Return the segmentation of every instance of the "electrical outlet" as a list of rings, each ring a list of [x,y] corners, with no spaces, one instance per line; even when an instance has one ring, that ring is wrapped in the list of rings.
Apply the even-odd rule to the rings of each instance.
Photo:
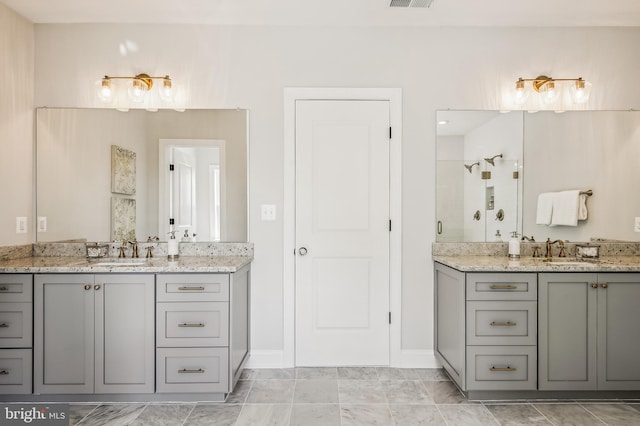
[[[276,206],[274,205],[261,205],[261,219],[264,221],[275,221],[276,219]]]
[[[37,232],[46,232],[47,230],[47,217],[41,216],[38,217],[37,228]]]
[[[634,231],[636,232],[640,232],[640,217],[635,217]]]
[[[16,233],[20,234],[23,233],[27,233],[27,218],[25,217],[16,217]]]

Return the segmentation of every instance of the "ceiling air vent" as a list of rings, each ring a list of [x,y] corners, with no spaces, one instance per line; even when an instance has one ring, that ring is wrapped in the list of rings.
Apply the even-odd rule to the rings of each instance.
[[[434,0],[391,0],[390,7],[417,7],[426,8],[430,7]]]

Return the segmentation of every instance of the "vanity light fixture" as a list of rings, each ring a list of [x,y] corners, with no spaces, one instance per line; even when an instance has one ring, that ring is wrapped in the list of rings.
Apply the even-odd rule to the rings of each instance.
[[[583,104],[587,102],[589,98],[592,84],[580,78],[569,78],[557,79],[543,75],[530,79],[526,79],[520,78],[515,82],[514,103],[521,105],[525,103],[533,91],[538,93],[543,103],[548,104],[553,104],[560,98],[566,84],[570,83],[571,100],[576,104]]]
[[[155,86],[158,88],[157,93],[161,101],[171,105],[174,101],[175,97],[174,89],[171,78],[167,75],[160,77],[151,76],[145,73],[141,73],[132,77],[122,76],[110,76],[106,75],[101,79],[97,85],[97,97],[104,103],[111,106],[115,106],[119,109],[126,110],[129,109],[121,106],[115,105],[123,95],[125,85],[127,94],[126,99],[134,104],[143,104],[147,99],[154,86],[154,80],[162,82]],[[124,85],[119,83],[124,81]],[[155,108],[153,106],[148,108]]]

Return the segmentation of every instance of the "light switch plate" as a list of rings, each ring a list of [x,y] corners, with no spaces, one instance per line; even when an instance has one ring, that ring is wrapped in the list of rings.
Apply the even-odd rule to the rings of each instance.
[[[39,216],[38,218],[37,227],[37,232],[46,232],[47,230],[47,217],[43,216]]]
[[[16,233],[20,234],[25,233],[27,233],[27,218],[25,217],[16,217]]]
[[[634,231],[636,232],[640,232],[640,217],[635,217]]]
[[[261,219],[264,221],[275,221],[276,219],[276,207],[275,205],[271,205],[263,204],[265,205],[261,205]]]

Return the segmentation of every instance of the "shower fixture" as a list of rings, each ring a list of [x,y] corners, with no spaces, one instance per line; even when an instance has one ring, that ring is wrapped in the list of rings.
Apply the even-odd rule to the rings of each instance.
[[[464,167],[470,172],[468,173],[472,173],[472,170],[473,166],[480,165],[480,163],[479,161],[469,165],[467,165],[465,163]]]
[[[484,158],[485,161],[493,166],[495,166],[494,162],[495,158],[502,158],[503,156],[501,153],[490,158]]]

